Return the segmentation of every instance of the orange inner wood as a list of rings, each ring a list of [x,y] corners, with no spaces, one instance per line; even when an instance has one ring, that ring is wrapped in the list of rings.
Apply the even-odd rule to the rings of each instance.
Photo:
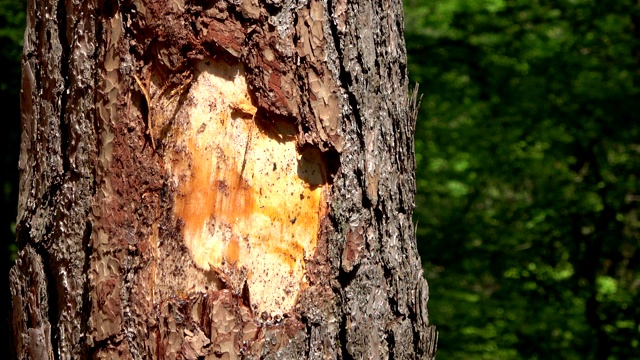
[[[255,118],[256,109],[251,102],[241,65],[230,65],[220,61],[208,64],[200,64],[185,105],[177,118],[188,119],[175,124],[166,153],[165,164],[176,185],[175,216],[181,220],[184,241],[196,265],[206,271],[213,267],[227,274],[241,268],[247,270],[247,282],[252,300],[260,312],[281,313],[289,311],[295,303],[297,293],[305,286],[305,260],[315,252],[320,221],[326,211],[324,192],[326,185],[326,171],[320,152],[314,149],[298,150],[293,138],[287,141],[277,134],[277,129],[295,132],[291,124],[279,123],[267,128],[257,125]]]

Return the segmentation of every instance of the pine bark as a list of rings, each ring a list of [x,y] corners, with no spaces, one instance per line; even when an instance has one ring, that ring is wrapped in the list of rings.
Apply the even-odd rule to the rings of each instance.
[[[187,359],[244,358],[304,359],[333,358],[434,358],[436,334],[427,317],[428,286],[422,275],[412,219],[415,192],[414,129],[416,101],[409,98],[401,2],[393,0],[230,1],[140,0],[123,1],[29,0],[23,61],[20,187],[17,229],[20,256],[10,272],[12,351],[18,359],[135,358]],[[252,139],[295,144],[297,173],[308,193],[318,194],[319,203],[305,203],[281,223],[302,226],[305,207],[313,207],[309,235],[312,252],[282,248],[282,258],[292,258],[290,275],[301,269],[305,275],[292,285],[256,281],[260,266],[237,256],[251,250],[256,262],[262,261],[256,244],[237,251],[233,236],[224,239],[225,255],[199,254],[197,237],[190,241],[192,218],[201,219],[188,205],[213,191],[221,194],[215,199],[236,199],[232,208],[222,207],[202,222],[217,232],[223,222],[229,231],[252,214],[235,214],[233,219],[219,212],[260,201],[243,194],[259,176],[260,158],[246,160],[258,150]],[[232,119],[249,129],[243,140],[244,159],[214,155],[238,171],[235,185],[220,177],[217,189],[189,190],[190,182],[202,172],[190,142],[199,134],[217,135],[205,121],[194,134],[187,130],[202,93],[196,92],[205,75],[231,69],[245,78],[249,96],[236,101],[221,97],[209,106],[230,105]],[[269,299],[284,287],[293,299]],[[283,239],[270,239],[276,247],[285,243]]]

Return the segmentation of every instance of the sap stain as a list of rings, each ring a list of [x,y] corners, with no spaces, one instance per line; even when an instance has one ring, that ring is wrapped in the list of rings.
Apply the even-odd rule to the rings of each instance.
[[[295,129],[293,125],[282,121],[270,122],[260,118],[248,92],[242,65],[216,61],[199,64],[185,104],[179,111],[170,134],[165,142],[165,164],[176,191],[174,208],[176,221],[180,222],[184,241],[195,264],[203,270],[215,270],[232,277],[232,272],[244,270],[253,307],[260,313],[278,314],[290,311],[295,304],[298,292],[306,286],[305,273],[305,262],[315,251],[320,223],[326,212],[324,193],[327,186],[326,167],[320,152],[310,147],[298,151],[292,133]]]

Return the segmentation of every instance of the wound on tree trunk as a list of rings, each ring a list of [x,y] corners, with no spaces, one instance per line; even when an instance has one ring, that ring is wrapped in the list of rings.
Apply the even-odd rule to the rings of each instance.
[[[412,220],[415,192],[413,139],[416,101],[408,98],[402,10],[400,1],[187,1],[183,0],[81,1],[29,1],[23,63],[21,177],[18,229],[19,258],[11,273],[13,350],[18,358],[160,358],[164,359],[267,358],[300,359],[333,358],[432,358],[435,353],[436,334],[427,317],[428,286],[422,276]]]

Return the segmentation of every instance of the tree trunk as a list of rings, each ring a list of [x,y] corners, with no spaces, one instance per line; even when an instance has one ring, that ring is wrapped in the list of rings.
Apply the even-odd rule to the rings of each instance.
[[[422,275],[412,220],[415,192],[413,139],[416,101],[409,99],[401,1],[384,0],[266,1],[137,0],[125,1],[29,0],[23,62],[21,172],[18,223],[19,257],[11,272],[13,350],[18,359],[123,358],[211,359],[260,358],[304,359],[333,358],[433,358],[435,351],[435,331],[427,316],[428,286]]]

